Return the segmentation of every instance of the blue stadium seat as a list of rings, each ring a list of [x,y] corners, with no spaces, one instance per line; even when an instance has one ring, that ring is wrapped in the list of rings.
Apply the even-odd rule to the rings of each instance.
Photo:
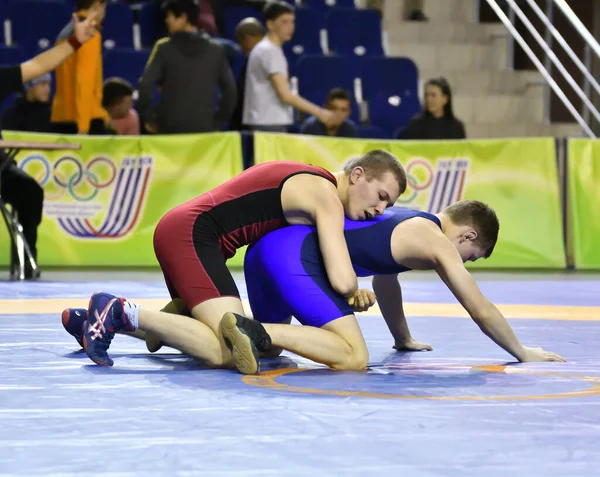
[[[363,58],[361,65],[361,74],[363,97],[366,99],[379,95],[386,94],[390,96],[396,95],[403,96],[409,92],[417,94],[418,88],[418,72],[416,64],[409,58],[374,57],[372,58]]]
[[[153,1],[142,4],[139,11],[139,18],[142,47],[152,47],[157,40],[166,36],[167,36],[166,26],[165,26],[163,17],[159,7],[159,3]]]
[[[133,31],[134,17],[133,12],[128,4],[119,2],[108,2],[106,10],[106,16],[102,26],[102,37],[105,47],[110,48],[133,48]]]
[[[0,1],[0,44],[6,44],[7,40],[4,35],[4,23],[7,18],[7,10],[6,5],[4,2]]]
[[[106,52],[103,58],[103,71],[105,79],[114,76],[123,78],[130,82],[136,88],[139,78],[141,77],[150,54],[150,50],[118,49],[114,49]]]
[[[368,125],[364,126],[360,125],[361,126],[357,126],[357,135],[359,138],[385,139],[389,138],[381,128],[372,125]]]
[[[48,0],[21,0],[9,5],[9,18],[11,22],[13,42],[21,48],[27,56],[31,56],[40,49],[45,49],[54,45],[59,33],[69,21],[71,15],[62,1]]]
[[[354,0],[303,0],[303,3],[309,8],[322,11],[326,11],[332,7],[355,8],[355,4]]]
[[[381,20],[377,12],[370,10],[362,10],[346,8],[332,8],[326,18],[329,48],[334,54],[343,54],[363,56],[383,55]]]
[[[355,121],[359,121],[359,110],[354,97],[354,77],[352,63],[348,58],[339,56],[306,55],[299,59],[296,69],[298,84],[299,94],[303,97],[319,105],[323,105],[328,92],[334,88],[344,88],[349,92],[352,98],[352,111],[351,118]]]
[[[321,54],[322,50],[320,42],[320,31],[324,29],[325,23],[323,14],[317,11],[304,8],[296,8],[295,30],[293,38],[289,42],[285,43],[283,48],[290,67],[290,75],[295,76],[295,67],[299,58],[303,55],[308,54]]]
[[[347,89],[352,93],[354,79],[350,62],[347,57],[339,56],[306,55],[299,60],[297,67],[297,74],[299,85],[299,90],[301,94],[322,90],[326,92],[335,87],[341,87]]]
[[[372,98],[368,101],[369,119],[371,124],[379,127],[386,132],[387,137],[392,137],[395,131],[402,127],[406,126],[412,117],[420,111],[421,109],[418,97],[416,92],[401,96],[397,96],[379,95]]]
[[[22,63],[26,58],[21,49],[15,46],[10,47],[5,45],[0,45],[0,65],[14,65]]]
[[[245,18],[250,17],[256,18],[264,24],[264,17],[260,11],[251,7],[244,6],[240,7],[231,7],[226,9],[223,14],[224,28],[223,37],[235,40],[235,29],[238,23]]]

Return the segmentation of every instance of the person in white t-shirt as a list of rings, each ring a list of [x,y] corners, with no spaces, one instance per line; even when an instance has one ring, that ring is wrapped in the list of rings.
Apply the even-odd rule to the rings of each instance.
[[[246,129],[281,132],[286,132],[293,121],[293,108],[314,116],[324,124],[335,124],[339,122],[336,118],[335,113],[320,107],[291,92],[288,83],[288,65],[281,45],[292,38],[295,26],[295,10],[290,4],[280,1],[274,1],[266,4],[263,11],[268,32],[264,39],[254,47],[249,57],[245,85],[245,92],[242,121]]]

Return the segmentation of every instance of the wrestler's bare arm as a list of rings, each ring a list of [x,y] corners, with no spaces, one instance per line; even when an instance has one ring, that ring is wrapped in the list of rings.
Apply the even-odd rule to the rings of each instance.
[[[563,361],[560,356],[543,350],[523,347],[505,318],[497,308],[483,295],[474,279],[466,268],[456,248],[441,231],[437,225],[426,219],[416,218],[398,225],[392,235],[392,252],[396,261],[412,269],[434,269],[482,331],[497,344],[520,361]],[[381,296],[377,299],[381,304]]]
[[[393,348],[403,351],[411,351],[432,350],[432,347],[428,344],[417,341],[412,337],[407,323],[403,307],[402,294],[401,287],[396,273],[392,275],[384,275],[374,276],[372,282],[374,291],[383,316],[395,342]]]
[[[431,241],[431,247],[434,252],[433,261],[435,269],[439,275],[483,332],[497,344],[521,362],[534,361],[565,361],[561,356],[538,348],[529,348],[522,346],[509,324],[497,307],[484,297],[472,276],[465,267],[458,252],[452,243],[440,232],[440,236]]]

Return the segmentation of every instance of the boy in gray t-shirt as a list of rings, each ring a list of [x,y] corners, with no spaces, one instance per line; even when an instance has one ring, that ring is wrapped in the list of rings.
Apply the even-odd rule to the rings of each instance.
[[[293,114],[292,107],[314,116],[325,124],[336,123],[335,114],[308,101],[290,91],[288,81],[288,64],[282,49],[282,45],[293,37],[295,17],[293,6],[281,1],[268,2],[263,11],[268,32],[265,38],[254,47],[249,57],[245,85],[245,92],[242,123],[249,129],[285,132],[293,122]]]

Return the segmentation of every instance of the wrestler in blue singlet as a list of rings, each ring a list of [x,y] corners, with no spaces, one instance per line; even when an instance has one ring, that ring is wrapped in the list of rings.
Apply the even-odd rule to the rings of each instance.
[[[316,228],[312,226],[294,225],[271,232],[263,237],[247,251],[244,268],[249,299],[254,318],[265,323],[281,323],[293,315],[303,325],[320,327],[338,318],[354,313],[345,298],[334,291],[329,282],[319,247]],[[431,214],[402,207],[391,207],[381,215],[369,221],[354,221],[345,219],[345,236],[354,270],[358,276],[386,275],[403,272],[410,269],[394,262],[391,251],[391,235],[396,226],[405,220],[415,217],[422,217],[432,221],[441,227],[439,219]]]

